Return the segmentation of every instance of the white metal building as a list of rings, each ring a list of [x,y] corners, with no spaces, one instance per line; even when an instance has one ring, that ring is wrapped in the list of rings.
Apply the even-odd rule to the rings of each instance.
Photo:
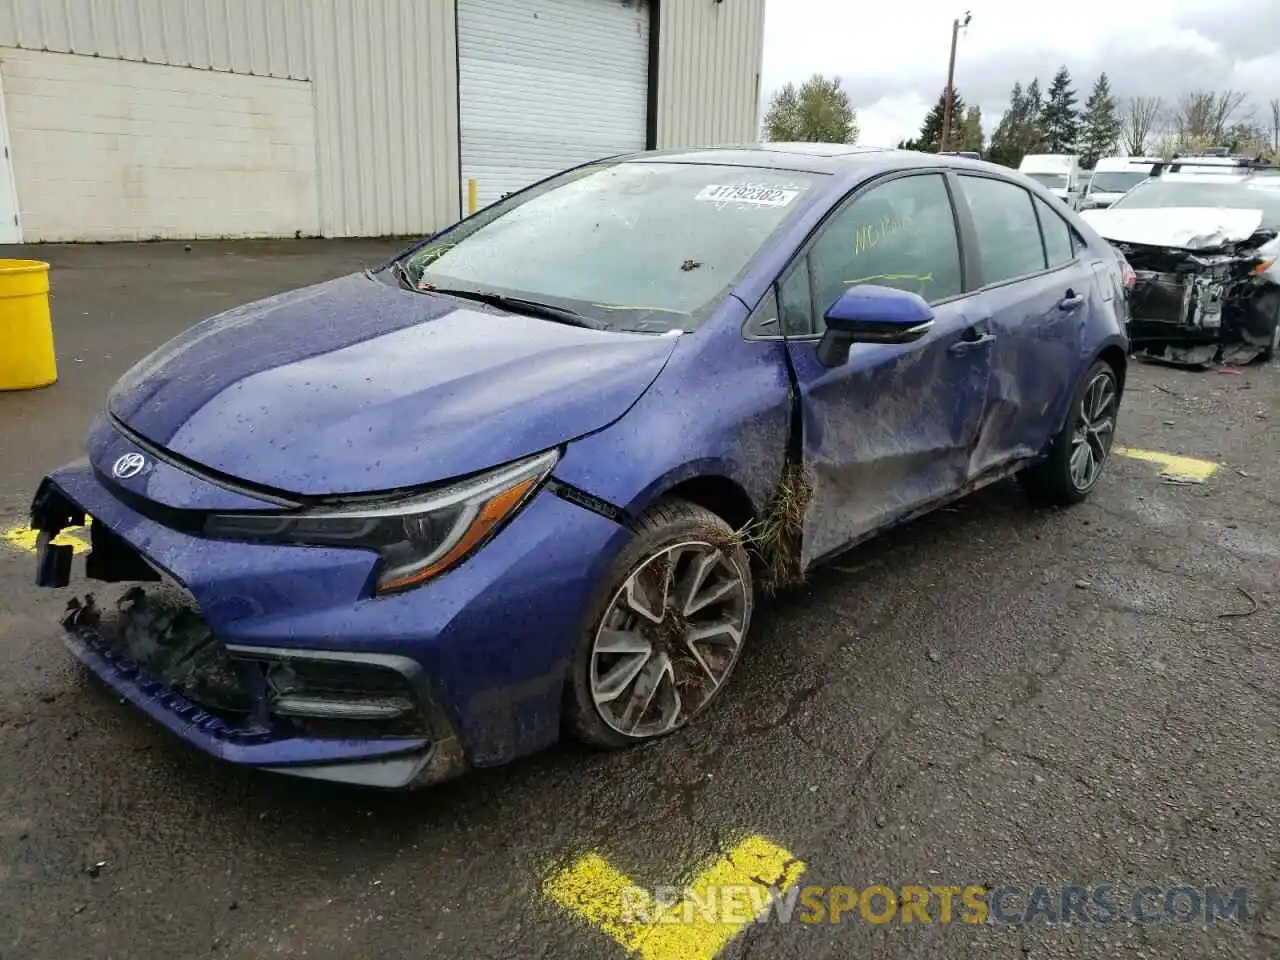
[[[415,235],[441,228],[465,213],[472,179],[480,206],[569,165],[632,150],[743,142],[756,139],[765,0],[0,0],[0,130],[5,162],[0,174],[0,242],[214,237]]]

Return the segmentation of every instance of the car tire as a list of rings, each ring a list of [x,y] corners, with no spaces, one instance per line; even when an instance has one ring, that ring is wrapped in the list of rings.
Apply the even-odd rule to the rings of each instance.
[[[565,728],[576,739],[591,746],[616,749],[674,733],[705,710],[725,687],[742,651],[753,611],[754,593],[749,556],[730,526],[711,511],[683,500],[667,499],[650,508],[637,522],[635,537],[614,560],[590,603],[576,648],[565,693]]]
[[[1280,292],[1273,287],[1263,294],[1271,307],[1270,313],[1271,325],[1269,344],[1263,348],[1258,358],[1266,364],[1280,355]]]
[[[1063,428],[1054,439],[1047,459],[1020,472],[1019,479],[1025,491],[1036,501],[1049,505],[1073,505],[1086,499],[1095,487],[1103,472],[1112,448],[1120,397],[1120,389],[1116,371],[1108,362],[1099,360],[1091,366],[1076,391]],[[1082,459],[1090,457],[1087,475],[1083,469]],[[1077,454],[1082,443],[1088,447],[1086,452]],[[1105,409],[1100,408],[1105,399]]]

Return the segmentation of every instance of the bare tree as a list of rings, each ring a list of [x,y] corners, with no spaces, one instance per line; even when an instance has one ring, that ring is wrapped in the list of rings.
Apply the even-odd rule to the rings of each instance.
[[[1280,98],[1273,98],[1269,102],[1271,117],[1271,131],[1272,147],[1273,153],[1280,154]]]
[[[1154,131],[1163,111],[1163,103],[1160,97],[1131,97],[1126,100],[1121,112],[1121,139],[1127,153],[1132,156],[1142,156],[1146,151],[1147,141]]]
[[[1220,145],[1226,139],[1227,133],[1236,122],[1247,120],[1247,116],[1236,117],[1247,96],[1242,92],[1228,89],[1220,92],[1204,90],[1188,92],[1179,99],[1174,115],[1174,123],[1181,149]]]

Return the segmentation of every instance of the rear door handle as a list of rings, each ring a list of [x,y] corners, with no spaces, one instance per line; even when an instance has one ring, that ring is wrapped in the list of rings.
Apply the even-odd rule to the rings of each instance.
[[[1068,290],[1066,295],[1058,304],[1059,309],[1063,311],[1069,311],[1078,307],[1084,303],[1085,299],[1084,295],[1075,294],[1073,290]]]
[[[985,333],[974,339],[964,339],[956,342],[948,347],[948,353],[957,356],[964,355],[972,350],[984,347],[992,343],[996,340],[996,335],[989,333]]]

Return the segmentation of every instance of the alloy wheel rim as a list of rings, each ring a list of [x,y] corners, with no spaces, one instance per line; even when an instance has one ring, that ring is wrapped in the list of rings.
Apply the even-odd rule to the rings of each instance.
[[[613,596],[594,637],[590,661],[590,690],[598,714],[611,729],[630,738],[644,739],[665,734],[687,723],[722,689],[739,657],[752,610],[744,570],[725,552],[706,542],[684,542],[663,548],[634,569]]]
[[[1114,376],[1108,371],[1100,371],[1090,382],[1083,394],[1077,408],[1069,461],[1071,481],[1078,491],[1085,492],[1096,484],[1111,449],[1115,429],[1118,400],[1118,392]]]

